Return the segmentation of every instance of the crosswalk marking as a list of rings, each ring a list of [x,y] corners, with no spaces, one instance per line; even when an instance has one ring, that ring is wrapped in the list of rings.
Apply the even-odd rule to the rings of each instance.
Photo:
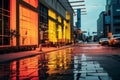
[[[96,61],[89,61],[87,60],[87,56],[84,54],[80,55],[82,56],[76,56],[78,55],[74,56],[74,64],[75,62],[74,67],[74,80],[112,80],[109,76],[109,74],[102,68],[104,67],[101,67],[99,63]]]

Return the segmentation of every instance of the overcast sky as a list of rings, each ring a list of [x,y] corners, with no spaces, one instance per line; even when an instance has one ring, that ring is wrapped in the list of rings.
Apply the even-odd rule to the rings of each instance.
[[[98,31],[97,30],[97,20],[99,16],[99,14],[103,11],[105,11],[106,0],[83,0],[86,2],[78,3],[75,4],[84,4],[86,5],[82,7],[86,8],[86,11],[87,15],[81,15],[81,27],[82,31],[90,31],[90,33]],[[80,1],[78,0],[68,0],[71,1]],[[74,20],[75,22],[76,20],[76,16],[73,17],[75,17]],[[74,7],[72,8],[76,8],[78,7]]]

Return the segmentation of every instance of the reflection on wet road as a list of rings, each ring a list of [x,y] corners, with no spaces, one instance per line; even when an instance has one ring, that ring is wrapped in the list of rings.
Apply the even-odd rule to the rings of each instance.
[[[1,64],[0,65],[0,80],[61,80],[63,74],[66,74],[67,69],[69,69],[71,61],[71,49],[69,48],[67,49],[58,51],[45,54],[41,54],[34,57],[31,57],[27,58],[14,61],[9,63]],[[69,75],[68,76],[70,79]],[[57,75],[59,76],[56,76]]]
[[[81,55],[83,56],[74,56],[74,80],[112,80],[109,76],[107,72],[103,69],[104,68],[100,66],[99,62],[95,61],[91,61],[86,58],[91,58],[93,57],[88,57],[83,54]]]
[[[0,80],[120,80],[120,56],[118,52],[120,52],[120,50],[115,48],[104,47],[96,45],[97,46],[92,47],[92,45],[90,46],[86,45],[88,46],[76,46],[69,48],[53,52],[47,53],[42,54],[34,56],[35,57],[30,57],[14,61],[8,63],[0,64]],[[96,54],[94,53],[97,52]],[[110,54],[107,53],[109,52]],[[107,54],[102,54],[105,53]]]

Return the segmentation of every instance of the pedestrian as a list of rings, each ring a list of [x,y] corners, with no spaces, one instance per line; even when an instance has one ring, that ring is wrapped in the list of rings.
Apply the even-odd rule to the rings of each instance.
[[[49,41],[47,40],[45,40],[46,47],[49,47]]]

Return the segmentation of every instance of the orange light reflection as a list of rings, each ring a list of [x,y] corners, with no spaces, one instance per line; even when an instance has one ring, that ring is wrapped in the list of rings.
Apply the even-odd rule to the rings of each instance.
[[[38,0],[22,0],[24,1],[36,8],[38,7]]]

